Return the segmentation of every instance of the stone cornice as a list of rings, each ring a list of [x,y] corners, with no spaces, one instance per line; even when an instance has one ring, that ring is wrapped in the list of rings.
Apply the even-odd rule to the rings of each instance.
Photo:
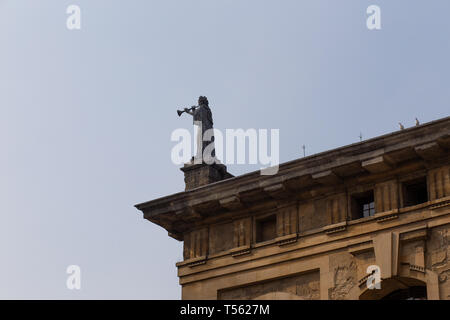
[[[165,228],[172,237],[181,240],[181,233],[205,217],[217,213],[222,213],[239,210],[267,200],[281,201],[285,195],[309,188],[315,188],[337,184],[344,179],[364,174],[377,174],[390,170],[400,163],[410,160],[431,161],[442,156],[447,156],[450,145],[450,117],[445,118],[357,143],[313,155],[281,164],[278,173],[272,176],[263,176],[257,171],[224,180],[136,205],[135,207],[143,212],[145,218]]]

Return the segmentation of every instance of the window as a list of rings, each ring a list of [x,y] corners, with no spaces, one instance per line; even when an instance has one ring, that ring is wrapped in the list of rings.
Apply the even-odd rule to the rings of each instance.
[[[276,238],[276,215],[270,215],[270,216],[256,220],[256,242],[261,242],[269,240]]]
[[[419,204],[424,203],[428,201],[428,194],[426,177],[425,177],[405,182],[402,184],[403,188],[403,207],[413,206]]]
[[[363,217],[372,216],[373,216],[375,212],[374,203],[373,199],[367,201],[363,205]]]
[[[371,190],[366,192],[352,195],[351,200],[351,209],[352,219],[357,219],[365,217],[373,216],[375,214],[375,210],[374,195],[373,190]]]

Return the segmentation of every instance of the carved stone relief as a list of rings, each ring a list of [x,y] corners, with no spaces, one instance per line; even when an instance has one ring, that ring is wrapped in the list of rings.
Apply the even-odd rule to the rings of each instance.
[[[303,299],[305,300],[320,299],[320,284],[319,271],[308,273],[265,282],[249,285],[244,287],[221,290],[219,293],[219,299],[233,300],[234,299],[257,299],[275,297],[289,297],[289,299]]]
[[[335,254],[330,256],[330,272],[332,272],[332,288],[329,289],[329,298],[335,300],[347,299],[351,299],[351,295],[350,293],[353,289],[357,287],[358,280],[357,277],[357,265],[354,259],[350,254],[346,253],[342,253],[340,254]]]

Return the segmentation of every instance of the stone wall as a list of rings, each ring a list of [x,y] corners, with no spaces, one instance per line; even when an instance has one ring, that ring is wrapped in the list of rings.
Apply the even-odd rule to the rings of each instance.
[[[350,188],[348,192],[337,193],[302,201],[293,201],[289,199],[278,202],[275,212],[277,216],[277,223],[276,228],[278,238],[292,234],[299,234],[352,219],[351,208],[351,197],[353,193],[362,190],[371,189],[367,186],[363,188]],[[203,249],[202,254],[214,254],[229,250],[233,248],[253,245],[256,241],[256,226],[255,219],[259,218],[258,214],[232,220],[227,223],[217,223],[209,225],[209,239],[199,238],[197,229],[185,235],[185,257],[198,257],[199,253],[189,247],[195,244],[200,247],[199,240],[208,242],[200,245],[204,248],[209,248],[208,252]],[[402,202],[401,185],[396,178],[373,184],[373,187],[376,213],[381,213],[399,209]],[[450,166],[444,166],[429,170],[427,175],[429,196],[430,200],[435,200],[450,195]],[[263,217],[268,213],[262,213]],[[202,231],[204,236],[206,231]]]
[[[298,299],[305,300],[320,299],[319,272],[312,272],[305,274],[286,277],[281,279],[273,280],[255,284],[251,284],[243,287],[223,290],[218,293],[218,298],[223,300],[244,299],[270,299],[280,297],[293,300]]]
[[[294,200],[290,197],[280,199],[266,211],[262,210],[255,212],[250,210],[228,220],[217,218],[215,222],[188,232],[184,236],[184,257],[188,270],[182,268],[181,277],[192,273],[192,280],[182,280],[184,299],[327,299],[380,299],[394,291],[415,286],[426,287],[428,299],[450,299],[450,251],[448,238],[450,222],[448,215],[450,199],[448,190],[450,185],[449,166],[441,166],[430,170],[359,186],[324,195],[319,195],[312,199]],[[402,182],[419,175],[427,177],[429,201],[403,209]],[[375,216],[351,221],[350,204],[352,193],[364,191],[373,189],[376,212]],[[276,220],[276,232],[273,239],[261,243],[257,242],[257,223],[275,214]],[[382,290],[371,291],[366,288],[367,268],[372,265],[381,267]],[[321,240],[314,246],[308,247],[308,240],[303,239],[309,235]],[[209,279],[207,263],[208,259],[216,259]],[[321,246],[328,246],[328,250],[318,255],[314,252]],[[340,225],[331,232],[326,231],[330,225]],[[353,226],[350,232],[347,225]],[[305,248],[296,250],[296,246]]]
[[[438,275],[439,286],[440,290],[439,294],[441,299],[450,299],[450,249],[449,242],[450,226],[442,226],[444,227],[433,228],[429,235],[427,243],[426,266]]]

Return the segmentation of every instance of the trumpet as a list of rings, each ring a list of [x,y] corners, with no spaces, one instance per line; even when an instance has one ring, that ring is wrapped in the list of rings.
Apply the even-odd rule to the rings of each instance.
[[[198,106],[193,106],[190,108],[186,108],[183,110],[177,110],[178,117],[179,116],[180,116],[185,112],[187,111],[185,110],[189,110],[194,111],[197,107]]]

